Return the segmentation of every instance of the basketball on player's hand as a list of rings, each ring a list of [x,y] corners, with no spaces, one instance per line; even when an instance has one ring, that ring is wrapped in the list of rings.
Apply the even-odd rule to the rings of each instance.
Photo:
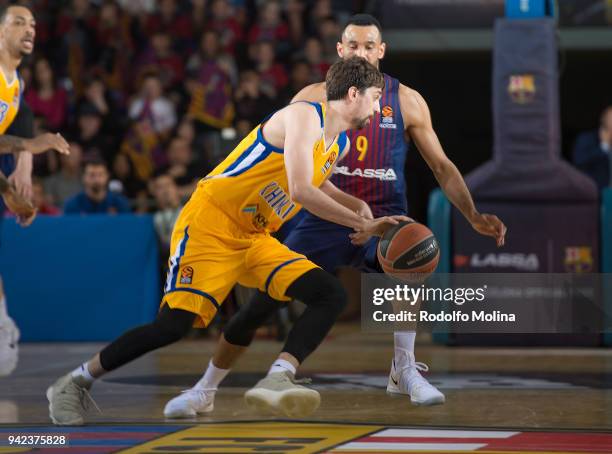
[[[437,240],[430,229],[424,225],[413,221],[403,221],[396,225],[392,225],[384,234],[379,241],[377,249],[378,259],[384,272],[399,278],[415,281],[423,280],[433,273],[439,261],[440,252]]]

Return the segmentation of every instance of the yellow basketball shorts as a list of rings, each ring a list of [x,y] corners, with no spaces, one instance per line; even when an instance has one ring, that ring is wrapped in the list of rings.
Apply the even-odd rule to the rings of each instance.
[[[236,283],[266,292],[274,299],[287,301],[286,290],[298,278],[308,271],[318,267],[304,256],[291,250],[267,233],[247,233],[222,211],[211,202],[208,196],[197,191],[182,211],[174,227],[171,242],[171,255],[162,304],[198,314],[194,327],[206,327],[214,317],[221,304]]]

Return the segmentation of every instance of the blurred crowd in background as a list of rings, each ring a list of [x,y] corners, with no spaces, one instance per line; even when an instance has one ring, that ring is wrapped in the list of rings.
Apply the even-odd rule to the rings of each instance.
[[[71,144],[71,156],[47,154],[35,158],[34,185],[35,200],[41,214],[132,211],[138,213],[167,211],[167,224],[174,222],[171,214],[191,192],[199,178],[207,174],[233,147],[237,142],[268,114],[288,103],[295,93],[308,84],[322,81],[329,66],[337,58],[336,47],[342,23],[354,12],[354,0],[264,0],[128,0],[106,1],[74,0],[69,1],[37,0],[20,2],[31,8],[37,21],[36,51],[32,58],[25,60],[19,71],[26,87],[24,97],[35,116],[35,135],[45,131],[61,132]]]
[[[128,212],[154,213],[157,228],[167,242],[180,207],[195,187],[197,181],[215,167],[249,131],[267,115],[286,104],[303,86],[323,80],[329,66],[337,59],[336,46],[344,23],[355,11],[361,11],[370,2],[354,0],[22,0],[35,13],[37,35],[34,55],[24,61],[19,71],[26,87],[24,97],[35,116],[35,135],[46,131],[61,132],[70,143],[72,152],[68,157],[50,153],[35,157],[33,191],[40,215]],[[605,111],[600,128],[580,137],[573,154],[574,163],[606,188],[612,175],[610,153],[612,110]]]

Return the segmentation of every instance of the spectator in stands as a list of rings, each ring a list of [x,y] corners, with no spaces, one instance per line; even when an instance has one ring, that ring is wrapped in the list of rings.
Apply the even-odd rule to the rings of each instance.
[[[286,6],[286,13],[288,20],[288,24],[291,40],[294,47],[297,48],[301,47],[303,42],[305,25],[305,5],[303,0],[288,0]]]
[[[100,7],[99,16],[95,32],[95,40],[98,52],[94,70],[104,81],[109,88],[116,91],[121,91],[130,87],[126,77],[132,60],[136,51],[136,43],[132,33],[134,21],[130,15],[121,10],[118,4],[113,1],[106,0]]]
[[[102,116],[95,106],[87,102],[81,104],[78,111],[77,124],[77,129],[74,135],[74,140],[80,144],[85,156],[85,160],[90,159],[94,153],[108,162],[112,162],[116,149],[115,138],[104,133]]]
[[[53,216],[61,214],[60,209],[50,203],[48,195],[45,192],[44,187],[42,182],[39,178],[35,177],[32,180],[32,202],[37,211],[39,215],[49,215]]]
[[[289,103],[294,96],[302,89],[309,84],[316,82],[320,82],[320,80],[315,80],[311,71],[310,65],[305,60],[299,60],[294,62],[292,66],[290,80],[289,84],[279,93],[278,102],[279,107],[283,106]]]
[[[330,65],[334,63],[338,57],[336,46],[341,34],[341,28],[334,16],[330,16],[320,21],[318,34],[321,41],[323,53],[323,59]]]
[[[114,0],[119,4],[123,10],[136,17],[141,17],[146,14],[150,14],[154,12],[156,8],[157,4],[157,0]]]
[[[309,17],[309,21],[308,25],[307,30],[310,35],[316,35],[319,30],[319,24],[327,18],[333,15],[334,13],[332,9],[331,0],[315,0],[313,5],[310,11]]]
[[[242,41],[243,35],[242,27],[234,14],[234,9],[228,0],[212,0],[211,5],[211,19],[207,24],[206,29],[214,30],[219,34],[221,45],[224,51],[236,56],[238,42]]]
[[[260,76],[260,83],[266,86],[263,89],[273,97],[287,85],[288,81],[287,73],[284,67],[276,61],[275,47],[270,41],[262,41],[257,45],[256,60],[256,69]]]
[[[600,126],[598,130],[586,132],[579,135],[575,143],[573,154],[573,162],[577,167],[592,178],[600,189],[612,186],[612,106],[608,106],[602,113],[600,119]]]
[[[197,127],[201,132],[216,131],[231,125],[234,115],[234,107],[232,101],[231,73],[235,71],[232,57],[226,64],[221,62],[219,39],[218,33],[211,31],[205,31],[201,38],[199,52],[191,58],[188,67],[189,78],[186,85],[190,98],[188,109],[188,115],[196,121]]]
[[[84,69],[94,64],[97,57],[95,42],[95,27],[97,20],[94,9],[88,0],[74,0],[65,5],[56,21],[55,40],[61,45],[57,63],[58,67],[65,68],[77,94],[81,93]]]
[[[289,36],[289,26],[282,20],[280,3],[276,0],[268,0],[258,9],[258,19],[251,27],[248,34],[248,42],[252,44],[262,41],[267,41],[271,43],[275,43],[275,52],[280,55],[284,55],[290,50]]]
[[[60,207],[63,206],[66,200],[74,196],[82,190],[82,178],[81,174],[82,152],[81,146],[75,142],[70,142],[70,155],[60,155],[61,168],[59,172],[53,174],[44,179],[45,192],[49,195],[53,204]]]
[[[211,170],[209,165],[206,163],[197,162],[194,158],[192,150],[187,141],[179,138],[174,138],[170,143],[168,147],[168,166],[161,170],[162,172],[171,176],[176,183],[181,197],[189,197],[194,190],[198,180],[204,176]]]
[[[117,101],[106,87],[103,79],[96,76],[89,78],[85,84],[83,94],[78,103],[79,106],[88,105],[95,108],[102,120],[102,131],[107,135],[118,136],[122,133],[123,125],[122,117],[125,116],[118,106]]]
[[[181,209],[181,198],[177,186],[173,177],[167,174],[161,174],[153,180],[152,187],[152,192],[155,199],[156,205],[154,216],[154,226],[161,244],[161,248],[166,255],[170,249],[170,243],[173,227]]]
[[[262,121],[264,117],[273,111],[275,107],[275,100],[269,93],[264,91],[264,88],[260,82],[260,77],[258,73],[249,69],[241,74],[239,85],[235,93],[236,117],[237,121],[248,121],[248,126],[242,125],[242,129],[250,130],[258,123]]]
[[[160,32],[169,37],[173,37],[178,49],[183,51],[193,37],[193,33],[192,22],[187,15],[181,12],[178,7],[176,0],[158,0],[157,5],[157,11],[150,15],[147,19],[145,29],[147,35],[151,35]]]
[[[207,66],[219,67],[219,70],[223,71],[233,82],[237,79],[236,74],[236,63],[234,58],[229,54],[222,52],[219,39],[219,34],[211,30],[207,30],[200,35],[199,49],[189,58],[186,69],[189,79],[202,79],[201,71],[212,72]]]
[[[141,197],[143,192],[146,193],[146,184],[136,176],[130,159],[128,155],[123,153],[119,153],[115,157],[112,168],[112,175],[109,186],[112,192],[123,195],[127,198],[132,200]]]
[[[312,37],[306,41],[304,49],[304,57],[311,67],[311,71],[317,81],[325,80],[325,77],[330,66],[330,64],[324,60],[323,51],[321,42],[318,38]]]
[[[58,131],[64,126],[66,119],[68,107],[68,99],[67,94],[63,87],[58,86],[55,75],[49,61],[45,58],[38,58],[34,65],[34,71],[32,83],[25,95],[25,99],[35,115],[39,115],[44,117],[48,128],[52,131]]]
[[[177,86],[182,82],[184,75],[184,63],[181,57],[174,49],[172,37],[166,33],[160,32],[151,35],[150,44],[141,55],[138,59],[137,68],[135,72],[137,75],[137,80],[141,81],[148,75],[152,73],[156,73],[161,82],[164,89],[171,90]]]
[[[148,120],[151,125],[156,132],[161,135],[168,134],[176,124],[177,120],[175,108],[174,104],[165,96],[161,80],[155,73],[149,73],[143,79],[139,95],[130,105],[129,110],[129,117],[133,120]]]
[[[66,202],[64,209],[64,214],[107,214],[128,213],[131,211],[128,201],[123,196],[112,193],[108,190],[109,174],[106,164],[102,160],[86,162],[83,175],[83,182],[84,190]]]
[[[205,25],[208,13],[208,0],[191,0],[191,25],[193,32],[194,36],[201,36],[205,29]]]
[[[133,122],[129,128],[120,146],[120,153],[129,157],[135,175],[140,181],[145,182],[154,174],[157,169],[167,164],[168,160],[163,145],[163,138],[154,130],[149,119],[146,118]]]

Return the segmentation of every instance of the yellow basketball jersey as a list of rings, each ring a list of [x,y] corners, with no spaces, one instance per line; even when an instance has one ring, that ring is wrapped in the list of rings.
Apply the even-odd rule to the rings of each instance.
[[[19,109],[20,101],[20,80],[15,70],[12,81],[9,84],[4,73],[0,68],[0,134],[4,134],[13,121]]]
[[[268,143],[262,135],[262,123],[256,127],[238,145],[205,179],[201,180],[199,190],[205,191],[213,202],[247,232],[277,231],[282,224],[290,219],[300,210],[301,206],[291,200],[288,188],[288,181],[285,168],[283,150]],[[315,144],[313,150],[314,171],[312,184],[319,188],[328,177],[335,163],[345,148],[347,138],[343,131],[325,150],[323,135]],[[325,119],[325,104],[310,103],[316,108],[321,120],[322,131]]]

